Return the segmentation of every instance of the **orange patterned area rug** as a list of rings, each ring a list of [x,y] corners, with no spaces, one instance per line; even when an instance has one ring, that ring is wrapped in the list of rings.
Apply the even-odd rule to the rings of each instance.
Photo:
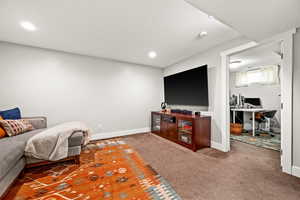
[[[35,168],[27,170],[23,178],[19,178],[8,194],[4,199],[7,200],[27,200],[31,199],[42,200],[106,200],[146,200],[150,199],[157,200],[182,200],[166,180],[158,174],[148,165],[143,161],[136,151],[119,139],[106,140],[88,144],[81,153],[80,158],[80,165],[68,163],[62,163]]]

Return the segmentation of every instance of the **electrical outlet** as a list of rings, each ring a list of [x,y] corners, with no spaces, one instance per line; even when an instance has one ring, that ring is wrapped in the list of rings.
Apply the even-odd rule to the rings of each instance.
[[[98,130],[102,130],[103,128],[103,126],[100,122],[97,126]]]

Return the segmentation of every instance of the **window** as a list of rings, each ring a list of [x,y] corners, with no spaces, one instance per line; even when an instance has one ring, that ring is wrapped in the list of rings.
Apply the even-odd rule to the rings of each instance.
[[[243,72],[238,72],[236,73],[236,77],[235,86],[238,87],[243,87],[253,85],[255,84],[264,85],[278,84],[279,82],[279,66],[274,65],[276,66],[271,66],[263,67],[259,69],[251,70]]]

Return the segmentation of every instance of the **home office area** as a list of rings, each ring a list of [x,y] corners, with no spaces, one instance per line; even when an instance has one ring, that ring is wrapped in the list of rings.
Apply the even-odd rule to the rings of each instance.
[[[230,120],[231,124],[230,131],[230,139],[265,148],[280,151],[281,145],[281,85],[280,80],[282,56],[281,42],[275,42],[277,43],[266,44],[234,55],[230,57],[230,80],[229,84],[230,90]]]

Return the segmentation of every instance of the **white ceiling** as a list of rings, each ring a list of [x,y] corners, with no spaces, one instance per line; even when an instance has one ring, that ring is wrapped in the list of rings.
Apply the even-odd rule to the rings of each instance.
[[[132,0],[128,1],[112,0],[107,1],[101,0],[54,0],[48,1],[28,0],[24,1],[14,0],[0,0],[0,40],[33,46],[40,47],[117,60],[160,67],[165,67],[197,53],[240,36],[240,34],[227,26],[214,19],[209,19],[207,15],[183,0]],[[20,20],[28,20],[37,26],[37,31],[33,32],[28,32],[22,29],[19,25]],[[156,59],[148,59],[147,53],[152,50],[157,52],[158,55]],[[208,31],[208,37],[200,39],[196,36],[202,31]]]
[[[185,0],[201,10],[212,15],[216,17],[226,24],[232,27],[250,39],[259,41],[263,39],[267,38],[286,31],[290,29],[300,27],[300,0]]]
[[[234,55],[230,57],[230,62],[240,60],[238,61],[242,61],[242,63],[232,65],[231,63],[230,70],[231,72],[242,71],[247,70],[253,68],[257,68],[269,65],[276,65],[281,63],[281,57],[279,53],[281,52],[280,43],[271,43],[273,44],[269,44],[261,46],[256,47],[245,51]]]

